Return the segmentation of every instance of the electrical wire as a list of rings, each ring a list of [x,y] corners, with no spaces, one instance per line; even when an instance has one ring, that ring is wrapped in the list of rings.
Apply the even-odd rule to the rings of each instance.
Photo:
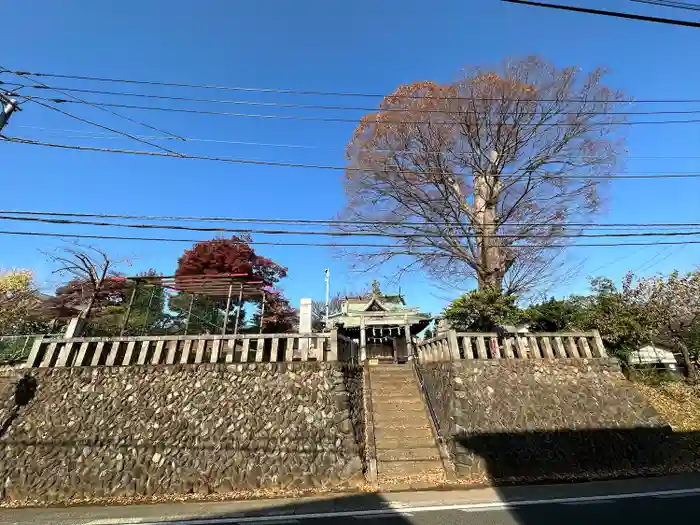
[[[652,5],[662,7],[669,7],[673,8],[689,10],[694,11],[700,11],[700,5],[696,4],[691,4],[683,2],[664,0],[630,0],[636,3]]]
[[[159,100],[166,100],[190,102],[269,107],[290,108],[309,110],[356,111],[375,112],[405,112],[428,113],[469,114],[487,114],[483,111],[467,110],[455,111],[440,109],[414,108],[416,109],[338,106],[297,104],[248,100],[233,100],[209,99],[149,94],[132,92],[121,92],[80,88],[72,88],[64,87],[56,88],[48,86],[21,86],[26,88],[54,90],[60,93],[67,92],[74,92],[112,96],[136,97]],[[559,115],[659,115],[682,114],[698,114],[700,110],[662,110],[658,111],[585,111],[581,112],[571,111],[556,112]],[[518,115],[541,115],[541,111],[533,112],[514,112]],[[512,110],[498,113],[504,115],[513,115]],[[610,101],[611,104],[623,103],[616,101]]]
[[[182,137],[178,138],[161,136],[162,137],[155,136],[133,135],[139,138],[150,140],[162,140],[166,141],[175,140],[181,140],[188,142],[218,143],[239,145],[269,147],[304,149],[319,149],[318,146],[272,143],[266,143],[246,141],[241,141],[218,139],[207,139],[191,137]],[[59,138],[82,139],[121,139],[125,137],[112,135],[105,133],[87,133],[84,131],[78,130],[18,125],[17,128],[30,129],[44,131],[76,134],[75,136],[65,137],[58,136]]]
[[[360,92],[343,92],[312,90],[303,90],[215,85],[209,84],[195,84],[140,80],[80,75],[74,75],[40,72],[30,72],[14,70],[10,73],[21,76],[26,75],[51,78],[92,81],[97,82],[172,87],[218,90],[226,91],[304,95],[375,98],[385,98],[387,94]],[[700,103],[700,99],[640,99],[619,102],[654,103]],[[391,95],[395,99],[423,99],[424,97],[416,95]],[[540,100],[540,102],[584,102],[580,99],[552,99],[550,100]],[[436,97],[430,98],[439,100],[443,99],[458,100],[473,100],[467,97]],[[609,100],[589,99],[585,102],[595,103],[610,102]],[[478,98],[484,101],[495,101],[503,99],[485,98]]]
[[[628,13],[578,7],[557,4],[553,4],[523,0],[500,0],[504,2],[533,7],[539,7],[576,12],[590,14],[642,21],[652,22],[687,27],[700,28],[700,22],[693,22],[689,21],[647,16]]]
[[[183,136],[182,138],[187,142],[206,142],[230,144],[251,146],[270,147],[301,149],[321,149],[322,147],[318,145],[292,144],[282,143],[266,143],[247,141],[207,139]],[[17,125],[13,127],[41,131],[81,135],[82,136],[66,137],[57,136],[61,138],[112,139],[120,139],[124,137],[112,135],[107,133],[88,133],[84,130],[80,130],[60,128],[51,128],[35,126]],[[629,160],[693,160],[700,159],[700,155],[691,156],[683,155],[639,156],[634,155],[623,157]],[[151,140],[176,140],[170,137],[135,135],[140,138]],[[412,153],[410,150],[399,150],[377,149],[381,152]],[[429,151],[424,153],[440,154],[445,152]]]
[[[86,104],[117,117],[158,132],[171,136],[175,138],[179,138],[179,136],[134,119],[106,108],[101,104],[84,100],[71,94],[56,88],[52,88],[41,82],[32,78],[28,75],[24,75],[22,76],[35,84],[32,86],[23,86],[25,87],[50,89],[64,95],[72,98],[76,102]],[[11,72],[10,70],[0,65],[0,72]]]
[[[267,230],[244,228],[228,228],[192,226],[153,224],[132,224],[39,217],[16,217],[4,215],[0,215],[0,220],[24,222],[35,222],[66,225],[84,225],[119,228],[152,229],[205,232],[223,232],[241,234],[326,236],[333,237],[374,237],[408,239],[443,238],[440,234],[428,233],[415,233],[348,231],[315,231]],[[492,235],[480,235],[476,233],[465,235],[453,235],[457,239],[476,238],[514,239],[585,238],[612,238],[655,237],[700,236],[700,231],[674,232],[635,232],[613,233],[553,233],[545,235],[499,233]]]
[[[643,246],[643,247],[621,256],[616,258],[615,259],[597,267],[593,270],[587,271],[585,272],[590,276],[594,276],[599,271],[603,269],[614,265],[622,261],[630,258],[640,253],[648,248],[647,246]]]
[[[0,139],[10,142],[24,144],[71,150],[116,153],[137,155],[223,162],[235,164],[265,166],[269,166],[351,172],[356,172],[368,171],[360,168],[331,166],[274,161],[268,161],[248,159],[243,159],[174,153],[132,150],[61,144],[19,138],[0,135]],[[590,180],[627,179],[664,179],[687,178],[700,178],[700,173],[679,172],[677,173],[655,174],[634,174],[586,175],[533,175],[533,178],[549,178],[553,180],[578,179]],[[417,175],[422,173],[429,176],[430,172],[419,172],[396,170],[383,170],[388,173]],[[511,175],[519,175],[515,173],[503,173],[500,177],[505,178]]]
[[[0,231],[0,235],[32,236],[45,237],[108,240],[146,241],[153,242],[179,242],[192,243],[209,242],[213,239],[194,239],[147,237],[137,237],[77,234],[57,233],[26,231]],[[350,248],[397,248],[403,250],[394,254],[409,255],[434,255],[430,252],[412,251],[405,246],[397,244],[344,243],[317,243],[262,241],[252,241],[250,242],[243,242],[239,244],[254,245],[281,246],[312,247]],[[526,248],[556,249],[582,247],[613,247],[636,246],[655,246],[678,245],[700,244],[700,240],[688,240],[686,241],[670,241],[619,243],[584,243],[544,245],[534,245],[512,246],[513,249]]]
[[[84,118],[74,115],[71,113],[41,102],[33,101],[37,104],[50,110],[55,111],[75,120],[115,133],[161,150],[167,154],[171,154],[176,156],[180,156],[179,153],[146,140],[140,139],[135,136],[125,132],[120,131]]]
[[[418,226],[422,223],[395,221],[347,220],[323,219],[286,219],[211,217],[138,215],[90,213],[60,212],[28,211],[24,210],[0,210],[0,214],[6,214],[33,216],[72,217],[111,219],[183,222],[191,221],[202,222],[215,222],[277,224],[336,225],[357,225]],[[700,223],[561,223],[566,226],[575,227],[622,228],[628,227],[696,228],[700,227]],[[437,226],[460,226],[459,222],[431,222],[430,225]],[[529,226],[550,226],[551,222],[545,223],[526,223]],[[525,223],[504,222],[503,225],[519,226]]]
[[[177,108],[100,102],[100,106],[150,111],[156,111],[244,118],[254,118],[283,120],[346,123],[358,124],[358,119],[332,117],[244,113],[181,108]],[[647,125],[676,124],[685,124],[700,123],[700,119],[677,119],[673,120],[661,120],[605,122],[585,122],[588,126]],[[580,122],[547,122],[539,124],[525,124],[518,126],[523,128],[546,127],[572,127],[581,126]],[[28,100],[42,100],[58,104],[81,104],[81,102],[63,99],[46,97],[28,96]],[[375,122],[382,124],[425,124],[431,121],[411,121],[400,119],[393,120],[387,119],[379,119]],[[440,124],[459,125],[461,121],[439,121]],[[591,113],[591,115],[606,115],[609,113]],[[88,100],[87,104],[95,104]],[[579,113],[584,117],[587,113]]]

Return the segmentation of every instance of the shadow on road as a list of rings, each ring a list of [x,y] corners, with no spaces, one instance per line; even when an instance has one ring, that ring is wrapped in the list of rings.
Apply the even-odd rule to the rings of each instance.
[[[698,472],[700,468],[700,432],[675,432],[669,427],[651,428],[543,431],[516,433],[499,433],[456,436],[459,455],[467,465],[460,467],[462,476],[469,476],[471,472],[486,470],[495,485],[501,500],[514,503],[525,500],[539,500],[571,496],[571,482],[647,477],[645,480],[631,480],[625,484],[625,491],[634,493],[671,490],[678,488],[677,482],[661,478],[655,484],[654,476]],[[567,525],[590,523],[649,523],[652,516],[661,519],[684,508],[700,507],[700,499],[683,499],[665,496],[592,501],[592,497],[611,494],[599,485],[583,485],[576,493],[583,498],[579,501],[554,504],[513,506],[509,510],[510,516],[523,525],[540,525],[560,522],[565,518]],[[699,487],[697,476],[690,486]],[[543,483],[561,485],[543,487]],[[614,508],[614,519],[609,513]]]
[[[499,483],[551,482],[560,479],[564,481],[579,481],[689,471],[700,464],[700,433],[686,433],[674,432],[670,427],[652,428],[577,430],[564,430],[548,432],[500,433],[456,436],[457,446],[467,463],[473,460],[473,469],[486,468],[491,478]]]

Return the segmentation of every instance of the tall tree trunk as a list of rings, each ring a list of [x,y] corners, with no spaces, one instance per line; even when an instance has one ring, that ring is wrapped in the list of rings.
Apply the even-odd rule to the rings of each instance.
[[[501,291],[503,283],[503,272],[501,268],[501,259],[500,247],[498,243],[496,221],[497,217],[496,204],[498,200],[498,189],[495,175],[475,175],[474,180],[474,205],[478,223],[480,227],[477,242],[479,249],[479,256],[480,268],[478,272],[478,289],[485,289],[489,288]]]
[[[684,359],[687,371],[687,375],[689,379],[694,380],[697,378],[697,372],[693,363],[690,357],[689,350],[687,346],[684,341],[677,337],[675,337],[676,342],[680,348]]]

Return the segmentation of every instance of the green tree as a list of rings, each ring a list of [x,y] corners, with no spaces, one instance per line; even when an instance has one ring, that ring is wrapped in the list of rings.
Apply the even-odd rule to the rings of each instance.
[[[222,329],[225,310],[225,300],[218,299],[200,295],[194,295],[180,291],[169,298],[168,307],[173,316],[171,326],[172,331],[178,333],[184,333],[186,324],[188,334],[209,333],[216,333]],[[235,317],[238,305],[232,304],[229,316],[229,324]],[[246,318],[242,308],[240,317],[241,322]],[[187,320],[191,300],[192,302],[191,312],[189,316],[189,324]]]
[[[298,326],[298,312],[290,305],[288,300],[280,294],[268,294],[266,299],[262,329],[262,333],[288,333],[296,330]],[[259,304],[257,311],[253,316],[251,330],[256,331],[260,331],[262,308]]]
[[[564,299],[562,300],[551,298],[543,303],[533,305],[523,312],[524,317],[528,321],[530,331],[537,332],[555,332],[570,329],[576,325],[581,323],[581,311],[580,302],[574,299]]]
[[[570,298],[573,308],[578,309],[577,320],[578,325],[571,326],[583,330],[598,329],[608,350],[622,359],[626,359],[628,353],[649,342],[649,334],[650,318],[647,311],[639,304],[634,304],[610,279],[599,277],[590,280],[592,294],[580,297],[574,297]]]
[[[0,335],[18,335],[42,331],[47,328],[47,319],[42,315],[41,304],[31,270],[12,270],[0,273]]]
[[[520,310],[516,304],[516,297],[512,295],[504,295],[498,290],[489,288],[470,292],[452,302],[445,310],[443,315],[456,329],[479,331],[491,331],[501,324],[515,322],[519,319]]]

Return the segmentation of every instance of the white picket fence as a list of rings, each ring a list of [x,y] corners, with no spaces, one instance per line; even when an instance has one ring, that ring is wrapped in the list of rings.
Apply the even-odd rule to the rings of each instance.
[[[520,334],[510,334],[459,332],[451,330],[433,338],[416,344],[417,357],[421,363],[438,361],[480,359],[554,359],[577,358],[603,358],[608,356],[598,330],[587,332],[532,333]]]
[[[347,343],[334,331],[329,333],[285,334],[162,336],[63,338],[36,338],[25,367],[112,366],[176,364],[269,362],[292,361],[338,361],[338,343],[342,340],[343,352]]]

